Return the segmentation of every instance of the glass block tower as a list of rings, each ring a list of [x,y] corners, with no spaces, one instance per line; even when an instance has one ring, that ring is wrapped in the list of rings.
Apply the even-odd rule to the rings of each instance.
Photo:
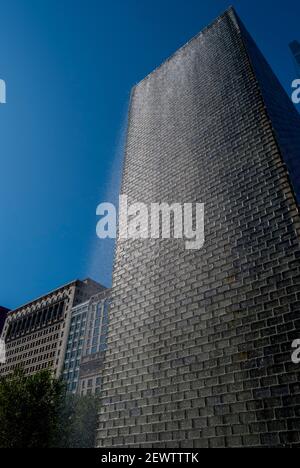
[[[300,398],[299,369],[291,360],[293,340],[300,337],[300,221],[298,207],[300,196],[300,116],[233,9],[229,9],[134,88],[132,93],[122,190],[130,202],[205,203],[205,244],[201,250],[186,250],[183,240],[142,240],[118,241],[115,259],[111,318],[103,386],[104,398],[100,416],[98,447],[189,448],[212,447],[282,447],[299,446],[299,406]]]

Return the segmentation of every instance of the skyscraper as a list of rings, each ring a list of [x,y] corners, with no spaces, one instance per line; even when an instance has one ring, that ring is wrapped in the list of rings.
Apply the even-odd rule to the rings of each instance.
[[[100,393],[102,379],[101,376],[107,343],[108,323],[109,316],[110,290],[105,289],[96,295],[91,297],[90,300],[82,304],[74,306],[71,312],[71,316],[70,325],[65,353],[64,364],[63,377],[67,384],[67,390],[72,393],[89,394],[95,394]]]
[[[122,190],[130,202],[205,203],[205,244],[201,250],[186,250],[183,240],[118,240],[115,260],[109,334],[103,385],[103,398],[98,435],[98,447],[174,447],[178,448],[267,446],[272,447],[299,446],[299,369],[291,360],[293,339],[299,338],[300,274],[300,223],[297,196],[300,201],[300,116],[233,9],[229,9],[134,88],[132,93]]]
[[[100,394],[102,386],[102,375],[107,347],[107,339],[109,327],[109,314],[111,299],[111,292],[108,288],[107,290],[93,297],[90,302],[87,320],[85,337],[82,354],[79,376],[78,391],[81,395],[94,394]]]
[[[77,305],[72,308],[71,315],[70,325],[65,352],[64,361],[63,378],[66,383],[68,392],[76,393],[78,387],[79,371],[85,334],[86,328],[86,323],[89,307],[89,301]]]

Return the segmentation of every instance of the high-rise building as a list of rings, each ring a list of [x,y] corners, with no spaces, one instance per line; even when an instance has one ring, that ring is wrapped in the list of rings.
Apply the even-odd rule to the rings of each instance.
[[[110,290],[106,289],[94,296],[88,301],[74,307],[71,312],[71,319],[65,354],[64,364],[63,377],[67,384],[68,391],[73,393],[88,394],[99,394],[101,386],[101,374],[103,366],[103,361],[105,356],[108,327],[108,314],[110,298]]]
[[[89,301],[72,308],[70,325],[65,352],[64,360],[63,379],[65,380],[68,392],[76,393],[78,385],[79,375],[79,368],[81,360],[82,351],[84,339],[85,337],[86,323],[89,307]]]
[[[4,307],[0,306],[0,338],[3,329],[7,314],[9,311],[10,310]]]
[[[93,394],[99,394],[102,388],[102,376],[107,348],[107,341],[109,326],[109,314],[111,303],[111,290],[108,290],[94,297],[90,302],[88,317],[87,318],[86,331],[80,367],[79,376],[78,392],[82,395]]]
[[[6,345],[6,363],[0,366],[0,375],[10,374],[16,367],[22,366],[27,374],[32,374],[43,369],[51,369],[58,378],[62,373],[72,310],[75,305],[85,302],[93,295],[106,289],[102,286],[89,278],[83,281],[76,280],[49,293],[29,303],[10,312],[7,317],[3,331],[2,337]]]
[[[300,118],[292,103],[233,9],[229,9],[134,88],[132,92],[122,189],[129,202],[158,203],[205,203],[205,244],[201,250],[186,250],[183,239],[118,240],[113,277],[112,303],[103,381],[103,398],[98,435],[98,447],[156,447],[160,448],[241,447],[257,446],[280,447],[299,446],[299,369],[292,361],[292,341],[300,338],[300,220],[296,196],[300,198]]]
[[[300,71],[300,43],[296,40],[291,43],[290,44],[290,48],[295,59],[296,64],[298,68],[299,73]]]

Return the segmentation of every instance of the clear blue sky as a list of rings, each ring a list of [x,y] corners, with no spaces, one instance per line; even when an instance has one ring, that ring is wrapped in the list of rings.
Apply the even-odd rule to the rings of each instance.
[[[232,3],[289,92],[291,80],[296,77],[287,43],[294,39],[300,40],[300,2],[295,0],[240,0],[229,2],[221,0],[113,0],[104,2],[100,0],[0,0],[1,25],[0,32],[0,77],[7,82],[7,105],[0,105],[0,216],[0,305],[13,308],[60,285],[78,277],[92,276],[106,285],[110,285],[113,254],[113,242],[96,240],[96,205],[103,201],[115,201],[118,195],[126,114],[131,87],[228,7]]]

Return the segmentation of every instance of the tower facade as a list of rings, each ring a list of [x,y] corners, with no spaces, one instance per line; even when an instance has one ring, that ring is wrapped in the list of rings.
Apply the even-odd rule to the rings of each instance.
[[[300,222],[297,199],[299,195],[300,119],[292,104],[234,11],[230,9],[135,87],[132,92],[122,189],[130,203],[205,203],[205,244],[201,250],[186,250],[183,240],[117,240],[108,343],[103,383],[103,405],[101,409],[98,436],[98,447],[140,447],[175,448],[267,446],[272,447],[299,446],[299,367],[292,363],[292,341],[299,338],[300,274]]]

